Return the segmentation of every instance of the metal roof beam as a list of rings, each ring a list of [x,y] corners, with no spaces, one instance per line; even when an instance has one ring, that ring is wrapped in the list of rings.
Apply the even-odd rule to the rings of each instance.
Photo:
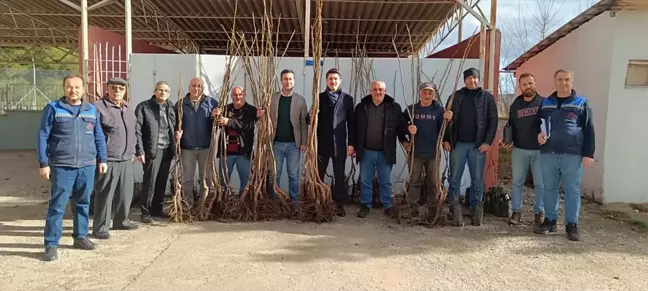
[[[487,20],[481,14],[476,11],[464,0],[454,0],[463,7],[486,27],[489,29],[493,29],[491,23]]]
[[[173,22],[166,16],[153,4],[147,0],[133,0],[133,6],[140,8],[143,14],[138,17],[143,18],[142,22],[151,29],[159,36],[166,39],[170,43],[177,49],[184,53],[199,53],[200,51],[198,46],[185,32],[181,30],[179,26]]]
[[[360,21],[373,22],[371,21],[380,22],[440,22],[443,20],[433,19],[409,19],[395,18],[391,19],[377,18],[366,18],[362,19],[356,18],[340,18],[331,17],[327,18],[322,18],[323,21]],[[160,16],[169,19],[185,19],[189,18],[196,19],[231,20],[235,18],[231,16],[221,16],[199,15],[163,15],[159,11]],[[81,14],[69,13],[32,13],[33,16],[46,16],[69,17],[79,17]],[[100,15],[94,14],[89,17],[96,18],[123,18],[123,15],[111,14],[102,14]],[[262,21],[263,18],[256,16],[236,16],[236,20],[247,20]],[[132,18],[145,19],[152,17],[147,14],[144,15],[133,15]],[[287,17],[281,16],[281,20],[294,20],[299,21],[299,17]],[[22,13],[16,13],[16,15],[20,15]],[[141,1],[148,1],[146,0],[138,0]]]
[[[444,24],[438,27],[436,31],[432,34],[432,38],[428,41],[427,45],[424,46],[420,49],[419,54],[420,57],[426,57],[434,52],[439,46],[454,30],[463,20],[470,12],[464,10],[459,13],[461,9],[456,8],[450,12],[451,16]],[[467,0],[470,7],[478,7],[480,0]]]

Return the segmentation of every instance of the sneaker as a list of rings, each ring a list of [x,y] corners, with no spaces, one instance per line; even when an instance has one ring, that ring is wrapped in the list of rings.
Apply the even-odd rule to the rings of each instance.
[[[357,214],[357,217],[362,218],[366,218],[369,213],[370,209],[365,205],[361,205],[360,209]]]
[[[393,208],[394,207],[388,207],[390,208],[385,208],[384,210],[384,214],[388,217],[393,218],[395,216],[395,212]]]
[[[550,219],[545,218],[542,224],[535,227],[534,229],[534,233],[539,234],[547,234],[551,232],[556,232],[557,230],[557,225],[556,220],[548,220]]]
[[[153,223],[154,221],[151,215],[143,214],[141,216],[141,222],[147,224]]]
[[[55,247],[46,247],[45,250],[43,258],[44,261],[53,261],[58,259],[57,250],[59,248]]]
[[[86,237],[82,238],[74,238],[74,242],[73,244],[74,248],[85,250],[93,250],[97,248],[97,245],[93,242],[91,241]]]
[[[346,214],[345,210],[343,206],[337,206],[335,212],[336,215],[340,217],[345,217],[346,215]]]
[[[521,213],[519,212],[513,212],[509,219],[508,220],[508,224],[511,225],[519,225],[521,221]]]
[[[93,235],[95,238],[103,240],[108,239],[111,237],[110,233],[106,232],[93,232]]]
[[[580,241],[580,235],[577,223],[567,223],[566,227],[566,231],[567,237],[569,240],[576,241]]]
[[[480,226],[482,225],[483,217],[483,205],[484,204],[480,203],[474,207],[472,211],[472,225],[476,226]]]
[[[535,214],[534,219],[535,224],[538,225],[542,224],[544,220],[544,213],[542,212],[540,212]]]

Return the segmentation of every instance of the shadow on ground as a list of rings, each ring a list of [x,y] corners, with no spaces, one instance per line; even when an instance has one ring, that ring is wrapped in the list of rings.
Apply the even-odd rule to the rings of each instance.
[[[280,245],[280,251],[268,250],[252,254],[260,261],[291,262],[305,262],[322,260],[361,261],[369,258],[420,254],[425,253],[454,254],[484,252],[498,252],[526,256],[534,256],[595,253],[619,253],[637,256],[648,256],[647,240],[627,229],[603,220],[603,225],[598,220],[583,217],[583,242],[572,242],[567,240],[562,227],[554,234],[544,236],[533,234],[531,225],[519,227],[509,227],[502,218],[487,217],[483,227],[467,226],[458,228],[452,227],[441,227],[429,229],[424,227],[399,225],[375,212],[368,218],[364,220],[353,217],[342,218],[335,222],[321,225],[291,221],[280,221],[249,223],[230,223],[204,222],[196,223],[188,233],[208,232],[213,233],[232,232],[241,234],[255,232],[277,232],[285,234],[288,241]],[[596,223],[593,227],[587,223]]]

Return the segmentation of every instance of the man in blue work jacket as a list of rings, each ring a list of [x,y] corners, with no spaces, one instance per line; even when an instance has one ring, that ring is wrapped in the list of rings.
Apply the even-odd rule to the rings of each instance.
[[[205,175],[205,166],[208,161],[209,151],[212,135],[212,127],[218,106],[218,101],[208,96],[204,95],[204,82],[199,78],[192,78],[189,84],[189,92],[180,102],[176,103],[176,115],[178,119],[181,117],[177,114],[179,108],[182,107],[182,119],[177,121],[177,125],[182,124],[182,128],[178,128],[176,132],[176,139],[180,139],[180,146],[182,150],[182,170],[183,168],[182,181],[183,197],[192,208],[199,208],[197,204],[199,200],[210,187],[211,181],[209,175]],[[198,171],[200,188],[199,193],[194,193],[194,188],[196,169],[196,165],[198,165]]]
[[[539,234],[544,234],[557,231],[557,221],[560,198],[560,188],[561,180],[565,191],[564,200],[566,232],[568,239],[575,241],[581,240],[578,225],[583,167],[589,167],[594,164],[595,136],[593,115],[587,99],[578,95],[573,89],[573,73],[562,69],[556,72],[554,76],[556,91],[543,101],[539,114],[543,128],[538,137],[538,142],[542,145],[540,149],[541,157],[540,161],[544,187],[544,203],[546,212],[544,222],[533,231]]]
[[[95,244],[86,237],[88,233],[90,196],[93,189],[96,166],[99,162],[99,173],[106,173],[107,169],[106,143],[96,108],[83,99],[84,91],[84,81],[80,75],[71,75],[65,77],[63,81],[65,96],[56,101],[51,102],[44,108],[39,131],[37,152],[40,165],[40,174],[43,178],[51,180],[51,195],[49,203],[44,234],[45,255],[43,260],[50,261],[58,259],[57,251],[63,228],[62,223],[68,200],[72,198],[73,224],[73,244],[75,248],[86,250],[92,250],[96,248]]]

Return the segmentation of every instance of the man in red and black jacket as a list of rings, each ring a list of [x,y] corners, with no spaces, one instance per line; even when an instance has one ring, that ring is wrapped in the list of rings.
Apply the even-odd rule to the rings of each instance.
[[[234,167],[236,167],[240,182],[239,195],[242,194],[248,182],[251,164],[250,162],[252,154],[254,139],[254,133],[257,116],[257,108],[246,102],[245,90],[241,86],[236,86],[231,90],[232,102],[226,106],[224,112],[217,108],[217,116],[221,117],[216,121],[224,128],[226,135],[226,143],[219,146],[219,158],[225,156],[226,160],[228,182],[231,177]],[[220,166],[221,174],[225,170],[221,161]]]

